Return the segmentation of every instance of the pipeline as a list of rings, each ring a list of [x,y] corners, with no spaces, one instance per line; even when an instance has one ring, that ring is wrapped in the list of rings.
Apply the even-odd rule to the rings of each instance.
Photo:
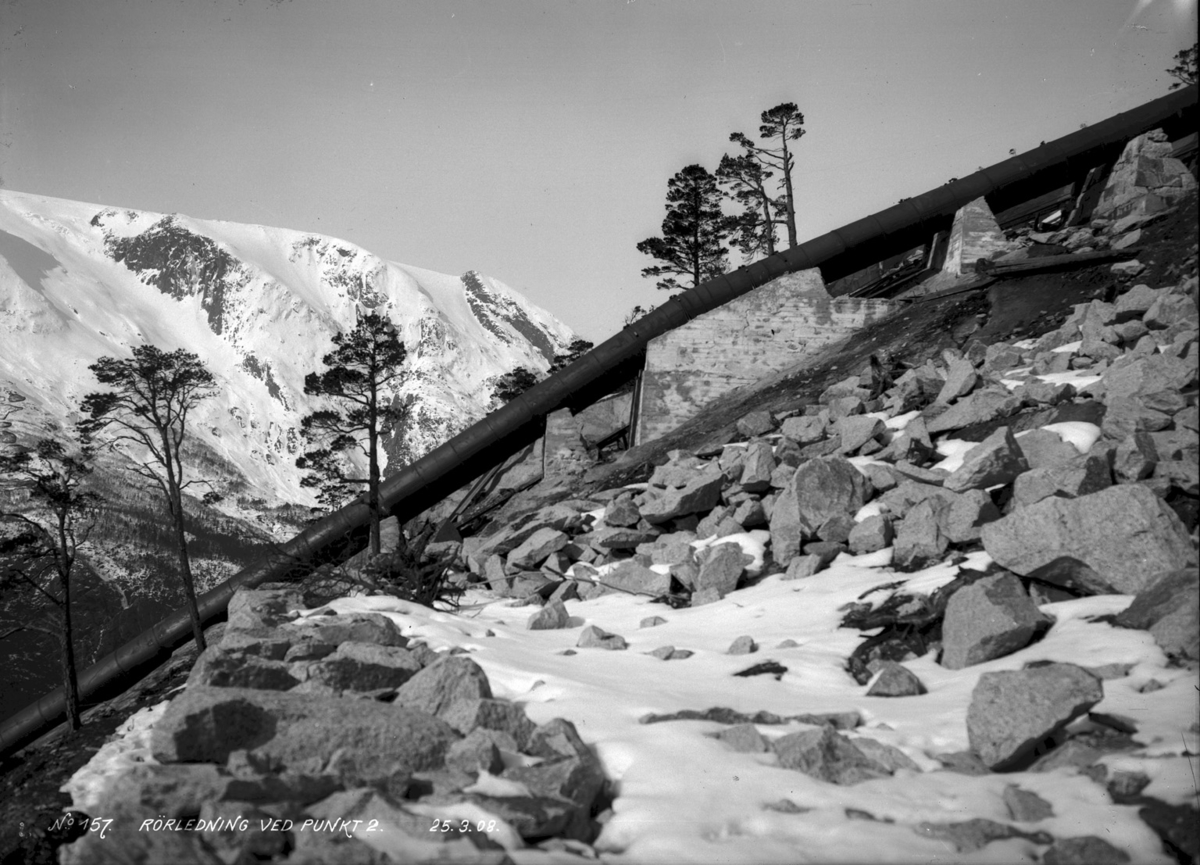
[[[974,199],[985,197],[995,213],[1072,182],[1096,165],[1111,161],[1129,139],[1161,126],[1190,131],[1196,128],[1197,85],[1190,86],[947,184],[784,251],[714,279],[674,297],[554,375],[541,382],[442,445],[385,480],[380,490],[383,504],[403,522],[420,513],[535,438],[543,418],[640,353],[652,339],[785,274],[819,266],[827,283],[922,244],[934,233],[949,227],[957,210]],[[201,620],[208,623],[223,614],[234,592],[279,578],[369,522],[367,505],[357,501],[314,524],[270,555],[198,598]],[[187,610],[180,610],[96,663],[78,676],[81,700],[137,674],[192,637]],[[0,724],[0,755],[17,749],[65,717],[65,697],[61,686]]]

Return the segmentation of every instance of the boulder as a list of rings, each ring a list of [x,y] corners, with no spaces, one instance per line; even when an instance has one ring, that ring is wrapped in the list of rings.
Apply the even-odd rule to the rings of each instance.
[[[797,468],[775,502],[769,523],[774,557],[778,561],[787,561],[800,552],[801,541],[814,536],[817,527],[833,516],[855,513],[868,499],[867,483],[861,473],[841,456],[828,456],[810,460]]]
[[[556,599],[550,601],[531,616],[528,621],[526,626],[528,630],[561,629],[569,626],[570,617],[562,601]]]
[[[1001,574],[983,578],[954,592],[947,602],[943,623],[943,651],[940,664],[950,669],[960,669],[1009,654],[1024,647],[1053,623],[1052,618],[1041,612],[1030,598],[1020,581],[1013,574]]]
[[[660,524],[681,516],[709,511],[717,504],[723,484],[723,477],[717,465],[713,464],[711,468],[691,473],[690,480],[681,487],[672,487],[659,491],[647,490],[646,498],[639,507],[643,519],[652,524]]]
[[[201,686],[188,688],[169,705],[162,718],[153,727],[150,750],[159,762],[225,762],[234,750],[247,750],[279,766],[303,773],[320,773],[338,750],[360,755],[362,766],[373,766],[376,777],[386,778],[398,771],[408,772],[441,767],[449,745],[459,737],[451,726],[427,713],[400,703],[388,704],[359,699],[229,688],[209,688]]]
[[[787,581],[806,578],[815,574],[824,568],[827,563],[820,555],[797,555],[789,561],[785,572],[781,579]]]
[[[807,416],[793,417],[785,419],[781,428],[781,432],[784,437],[802,446],[812,444],[822,440],[826,436],[828,420],[824,417],[818,416]]]
[[[1025,790],[1016,784],[1008,784],[1005,789],[1002,796],[1009,813],[1010,818],[1019,822],[1036,822],[1056,815],[1051,804],[1032,791]]]
[[[857,555],[874,552],[891,546],[893,539],[893,532],[890,519],[886,516],[877,514],[868,517],[864,520],[856,524],[850,532],[847,540],[850,551]]]
[[[1195,567],[1186,567],[1155,577],[1138,593],[1129,607],[1116,616],[1115,624],[1123,627],[1150,631],[1158,645],[1170,656],[1195,660],[1200,658],[1200,577]]]
[[[400,687],[420,671],[422,666],[417,657],[404,648],[381,646],[376,644],[348,641],[339,645],[334,653],[308,665],[307,678],[301,689],[307,692],[327,689],[335,694],[345,691],[361,692]]]
[[[596,626],[587,626],[583,630],[577,644],[578,648],[599,648],[609,650],[623,650],[628,648],[628,644],[622,637],[605,631]]]
[[[730,747],[733,751],[741,753],[762,753],[770,750],[770,745],[753,724],[740,724],[729,727],[717,733],[714,738]]]
[[[603,520],[609,527],[625,527],[636,526],[641,519],[641,515],[634,501],[632,493],[626,493],[618,496],[609,502],[605,509]]]
[[[1010,771],[1032,763],[1042,742],[1091,708],[1104,697],[1100,680],[1083,668],[1072,664],[1050,663],[1017,671],[988,672],[981,675],[973,691],[967,717],[968,736],[972,748],[987,766],[995,771]]]
[[[864,415],[856,415],[841,418],[835,422],[833,428],[840,441],[839,452],[845,454],[852,454],[883,433],[886,429],[884,422],[876,417]]]
[[[265,690],[286,691],[299,684],[300,680],[290,673],[287,664],[226,649],[223,641],[221,645],[208,647],[197,659],[187,681],[189,686],[196,685],[216,687],[254,688]]]
[[[948,368],[946,380],[935,399],[935,402],[948,404],[970,393],[978,383],[978,378],[973,365],[970,361],[964,358],[958,358],[951,361]]]
[[[598,578],[605,584],[632,592],[649,594],[657,597],[670,591],[670,574],[659,573],[632,560],[627,560],[620,563],[606,574]],[[604,585],[604,593],[612,590]]]
[[[693,587],[694,591],[700,591],[711,588],[716,590],[722,597],[735,589],[746,565],[753,562],[753,557],[744,553],[738,543],[723,543],[714,545],[703,552],[699,558],[700,568]]]
[[[980,489],[970,489],[960,493],[946,493],[948,506],[943,508],[935,508],[935,515],[939,522],[939,527],[950,543],[964,544],[980,540],[982,526],[1000,518],[1001,514],[989,494]]]
[[[732,655],[739,655],[753,653],[758,650],[758,646],[754,639],[748,635],[744,635],[736,638],[731,644],[726,653]]]
[[[1108,841],[1098,836],[1091,835],[1057,839],[1045,851],[1042,858],[1043,865],[1123,865],[1130,862],[1130,856],[1124,851],[1114,846]]]
[[[769,489],[771,476],[775,467],[775,460],[771,446],[766,442],[758,441],[749,443],[745,451],[739,483],[742,489],[748,492],[763,492]]]
[[[504,700],[489,698],[459,701],[443,713],[442,720],[461,733],[466,734],[475,729],[485,729],[503,733],[511,737],[520,749],[525,747],[535,728],[534,724],[526,715],[523,706]]]
[[[1076,453],[1072,459],[1053,465],[1030,470],[1017,477],[1013,487],[1013,501],[1016,508],[1025,507],[1051,497],[1076,498],[1098,492],[1112,485],[1111,471],[1107,460],[1098,454],[1080,455]]]
[[[656,531],[647,531],[634,527],[600,527],[587,534],[587,544],[598,550],[636,549],[640,545],[653,542],[658,535]]]
[[[916,570],[940,561],[948,546],[948,540],[940,528],[938,512],[948,507],[943,500],[926,499],[911,507],[899,524],[893,545],[893,564],[896,568],[907,571]]]
[[[691,543],[697,539],[696,533],[682,531],[660,535],[651,542],[638,545],[636,550],[639,555],[649,556],[651,564],[666,564],[671,565],[692,560],[694,553]]]
[[[403,684],[398,690],[395,705],[416,709],[439,717],[452,710],[458,703],[478,699],[487,699],[493,696],[486,674],[473,660],[461,655],[445,655],[430,664]]]
[[[1003,387],[989,387],[974,392],[957,402],[948,409],[927,422],[927,430],[932,434],[950,431],[1008,416],[1019,410],[1021,400]]]
[[[891,774],[880,764],[863,753],[849,738],[834,731],[831,726],[823,725],[817,728],[788,734],[775,740],[771,747],[783,768],[795,770],[827,782],[842,785],[850,785],[871,779],[886,777]]]
[[[1047,832],[1027,832],[1011,826],[984,818],[975,818],[969,820],[951,823],[922,822],[915,827],[915,831],[923,837],[939,839],[953,846],[956,853],[967,853],[984,848],[994,841],[1015,838],[1020,838],[1035,844],[1048,845],[1054,838]]]
[[[548,527],[538,529],[507,554],[506,567],[511,570],[523,570],[535,568],[551,554],[563,548],[571,539],[564,532]]]
[[[736,426],[739,433],[747,438],[764,435],[774,429],[774,423],[770,413],[765,410],[756,410],[745,415],[737,421]]]
[[[1029,468],[1021,448],[1008,427],[1000,427],[964,454],[962,464],[942,483],[946,489],[957,492],[972,489],[980,489],[1009,483]]]
[[[270,628],[292,620],[291,612],[305,609],[302,592],[297,588],[261,588],[255,589],[240,588],[232,596],[227,607],[227,630],[242,631]]]
[[[1051,497],[1019,509],[983,527],[980,535],[986,551],[999,566],[1022,576],[1033,576],[1035,571],[1064,556],[1079,561],[1100,577],[1100,584],[1090,588],[1092,593],[1111,592],[1135,595],[1160,573],[1186,567],[1193,554],[1187,531],[1173,510],[1144,486],[1133,484],[1112,487],[1073,499]]]
[[[883,661],[878,664],[877,674],[867,691],[867,696],[888,697],[900,697],[921,695],[927,693],[927,689],[916,675],[899,663],[894,661]]]

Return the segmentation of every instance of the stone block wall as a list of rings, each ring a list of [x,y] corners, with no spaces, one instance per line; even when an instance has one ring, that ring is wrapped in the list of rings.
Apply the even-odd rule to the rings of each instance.
[[[943,272],[956,276],[975,272],[975,262],[980,258],[989,259],[994,253],[1007,249],[1008,245],[1005,236],[985,199],[981,197],[969,203],[957,211],[952,226]]]
[[[648,345],[635,442],[651,441],[700,413],[707,403],[731,390],[789,366],[870,323],[890,315],[900,306],[893,301],[830,296],[817,268],[786,275],[652,340]]]
[[[594,452],[598,443],[628,424],[633,393],[627,392],[605,397],[574,415],[569,409],[562,409],[547,416],[544,443],[544,476],[548,478],[565,476],[585,469],[591,462],[589,451]]]

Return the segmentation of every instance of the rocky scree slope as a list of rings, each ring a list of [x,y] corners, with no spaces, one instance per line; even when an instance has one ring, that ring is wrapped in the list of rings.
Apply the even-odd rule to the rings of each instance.
[[[724,444],[669,452],[640,484],[588,483],[524,497],[491,532],[465,540],[463,579],[529,609],[527,630],[564,633],[581,662],[627,652],[647,639],[604,621],[622,597],[646,611],[639,630],[666,634],[706,607],[729,614],[763,596],[801,616],[844,581],[879,577],[834,616],[834,630],[863,634],[839,662],[849,695],[842,711],[805,711],[804,700],[772,699],[777,708],[728,707],[733,686],[713,681],[709,702],[641,716],[641,726],[696,724],[751,765],[799,774],[828,789],[909,790],[941,772],[983,792],[1007,777],[1000,806],[908,822],[898,807],[846,808],[845,819],[937,841],[955,857],[1051,862],[1194,861],[1198,853],[1194,796],[1158,783],[1165,766],[1192,764],[1199,735],[1193,694],[1200,648],[1197,561],[1197,430],[1198,284],[1194,245],[1169,282],[1154,287],[1120,271],[1056,326],[1015,341],[989,340],[986,306],[971,300],[980,317],[948,334],[957,346],[922,346],[923,360],[904,369],[878,360],[847,371],[797,408],[744,411],[731,426],[700,430]],[[299,609],[295,589],[278,585],[239,595],[223,638],[194,667],[188,689],[167,706],[149,735],[157,765],[136,768],[113,781],[105,808],[140,819],[217,820],[253,809],[293,820],[376,820],[388,827],[387,839],[344,839],[277,828],[241,834],[207,828],[124,836],[129,849],[213,863],[246,854],[273,861],[636,861],[637,840],[613,846],[605,831],[621,824],[621,785],[602,780],[613,773],[568,717],[535,726],[519,704],[491,696],[484,647],[432,652],[389,629],[387,615]],[[951,681],[969,683],[959,708],[967,748],[946,752],[914,735],[891,737],[885,719],[936,705]],[[1067,801],[1031,789],[1052,776],[1084,799],[1108,803],[1114,818],[1134,811],[1158,849],[1097,824],[1074,825],[1055,816]],[[789,665],[803,665],[804,646],[786,640],[737,676],[789,684]],[[661,645],[650,654],[680,675],[714,649],[694,642]],[[762,813],[802,818],[814,807],[785,795],[761,805]],[[1124,661],[1097,649],[1132,631],[1147,635]],[[64,855],[81,863],[112,849],[91,833]],[[751,631],[722,650],[736,656],[760,652],[762,639]],[[430,839],[426,817],[454,814],[444,838]],[[1061,647],[1041,658],[1038,645]]]

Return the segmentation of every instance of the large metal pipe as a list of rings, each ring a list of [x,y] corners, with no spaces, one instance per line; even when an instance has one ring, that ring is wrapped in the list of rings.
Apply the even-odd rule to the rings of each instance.
[[[1196,128],[1197,85],[1192,85],[911,199],[708,282],[671,299],[563,369],[384,481],[381,492],[384,505],[403,520],[414,516],[524,445],[541,418],[568,402],[571,396],[643,351],[650,340],[784,274],[819,266],[828,282],[920,244],[934,232],[948,226],[958,208],[983,195],[996,211],[1059,187],[1076,174],[1109,157],[1129,139],[1162,125]],[[234,591],[275,579],[368,522],[367,506],[357,502],[334,513],[199,599],[201,619],[207,622],[223,614]],[[180,610],[85,670],[78,679],[81,698],[95,693],[189,640],[191,632],[187,612]],[[0,754],[14,750],[65,717],[65,699],[61,686],[0,724]]]

